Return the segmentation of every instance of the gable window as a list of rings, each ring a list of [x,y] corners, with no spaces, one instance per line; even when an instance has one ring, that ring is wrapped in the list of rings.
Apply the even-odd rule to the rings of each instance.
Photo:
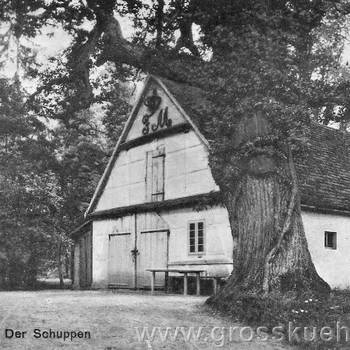
[[[325,231],[324,242],[326,248],[335,249],[337,249],[337,233],[335,232]]]
[[[204,221],[197,221],[195,222],[190,222],[188,226],[189,248],[189,253],[192,254],[199,254],[204,253]]]
[[[164,167],[165,161],[165,150],[163,145],[155,150],[146,153],[146,201],[152,201],[152,202],[164,200],[164,179],[165,171]]]

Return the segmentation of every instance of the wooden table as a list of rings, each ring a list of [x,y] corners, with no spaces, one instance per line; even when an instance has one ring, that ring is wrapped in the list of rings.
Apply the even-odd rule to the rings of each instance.
[[[170,272],[171,272],[183,274],[184,280],[184,295],[188,295],[188,274],[192,273],[196,275],[196,295],[200,296],[200,274],[206,270],[199,270],[177,269],[157,268],[153,268],[151,269],[147,269],[148,272],[149,270],[152,274],[151,279],[151,294],[155,293],[154,292],[155,282],[156,272],[164,272],[165,274],[166,284],[168,280],[169,271]]]

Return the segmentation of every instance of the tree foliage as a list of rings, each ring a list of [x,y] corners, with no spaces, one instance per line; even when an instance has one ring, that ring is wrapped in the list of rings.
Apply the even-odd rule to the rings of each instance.
[[[343,128],[349,116],[348,73],[341,61],[349,5],[346,0],[234,0],[151,0],[147,2],[135,0],[37,1],[5,0],[0,16],[17,41],[17,57],[21,58],[19,47],[20,38],[34,38],[45,26],[54,25],[62,28],[73,37],[70,46],[58,57],[52,58],[47,69],[39,71],[23,64],[23,69],[36,76],[39,82],[37,91],[24,100],[26,120],[35,115],[33,128],[43,128],[39,120],[47,118],[56,122],[54,130],[43,137],[36,136],[33,142],[51,149],[45,162],[50,164],[46,170],[54,176],[61,205],[54,217],[61,230],[67,232],[82,212],[101,172],[104,156],[115,141],[129,108],[126,99],[131,95],[124,85],[141,72],[152,73],[201,88],[206,95],[208,103],[203,107],[211,117],[203,125],[210,143],[210,160],[215,180],[226,195],[225,203],[229,211],[233,236],[239,235],[240,228],[236,233],[237,214],[241,184],[246,184],[251,180],[250,175],[274,178],[283,197],[291,199],[280,202],[284,208],[278,223],[281,227],[268,244],[270,253],[280,249],[279,238],[283,241],[296,226],[298,208],[292,169],[292,159],[302,154],[309,138],[307,132],[312,119],[323,123],[342,122]],[[124,39],[120,22],[122,16],[132,20],[135,34],[131,40]],[[21,131],[22,124],[16,124],[17,113],[8,123],[9,130]],[[10,37],[5,33],[0,43],[5,51]],[[100,109],[102,117],[95,119],[96,109]],[[29,50],[22,57],[31,57]]]
[[[28,40],[40,35],[43,25],[55,20],[39,16],[44,2],[19,2],[7,2],[1,16],[4,33],[1,37],[0,47],[6,55],[1,71],[7,76],[0,80],[0,118],[2,125],[0,133],[0,176],[1,180],[0,235],[0,287],[14,288],[35,287],[37,277],[53,269],[58,269],[61,280],[64,272],[69,275],[71,242],[68,236],[73,229],[82,222],[84,212],[102,173],[110,150],[111,139],[117,137],[120,132],[118,125],[123,119],[129,108],[127,101],[129,94],[128,89],[110,77],[114,74],[111,69],[105,69],[104,74],[97,74],[94,93],[88,105],[81,105],[74,92],[75,87],[67,73],[68,69],[62,62],[66,60],[64,53],[61,57],[51,59],[46,69],[40,68]],[[37,93],[31,94],[23,88],[33,77],[44,86],[54,78],[60,79],[61,85],[39,88]],[[104,84],[96,82],[102,80],[106,75]],[[122,113],[117,113],[119,107]]]
[[[0,151],[1,205],[1,230],[0,234],[2,266],[2,277],[4,284],[13,287],[17,285],[25,285],[33,286],[38,270],[40,261],[47,258],[50,250],[52,234],[51,229],[52,214],[59,211],[61,199],[59,194],[57,181],[50,167],[50,163],[53,159],[51,154],[52,150],[42,134],[43,125],[25,110],[23,99],[23,92],[18,81],[11,84],[3,78],[1,82],[0,95],[0,114],[3,127],[0,136],[1,147]]]

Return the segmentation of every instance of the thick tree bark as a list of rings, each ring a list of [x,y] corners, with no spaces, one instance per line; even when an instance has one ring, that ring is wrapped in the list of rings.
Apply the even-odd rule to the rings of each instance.
[[[282,231],[281,226],[287,215],[288,209],[288,201],[291,196],[291,192],[285,185],[281,183],[276,175],[272,175],[265,177],[257,177],[247,174],[242,180],[242,194],[237,201],[235,211],[237,236],[233,259],[234,263],[234,270],[226,286],[218,298],[225,297],[235,294],[237,290],[258,293],[268,293],[272,291],[285,292],[291,291],[302,292],[308,291],[323,292],[328,291],[328,286],[318,275],[313,264],[307,245],[300,210],[301,205],[297,204],[292,213],[290,226],[278,247]]]
[[[233,271],[224,288],[216,297],[214,301],[219,303],[243,293],[248,292],[261,295],[273,292],[285,293],[291,291],[297,294],[308,292],[315,294],[327,293],[330,289],[327,283],[320,278],[316,271],[309,252],[304,230],[301,214],[297,177],[294,166],[292,153],[287,143],[284,145],[286,158],[278,159],[269,153],[264,151],[261,141],[268,138],[271,129],[266,121],[260,114],[251,118],[247,118],[237,127],[239,134],[234,135],[240,148],[247,142],[260,141],[259,151],[242,158],[241,168],[242,172],[232,189],[227,190],[224,199],[229,214],[234,242],[233,262],[234,266]],[[268,147],[277,147],[270,143]]]

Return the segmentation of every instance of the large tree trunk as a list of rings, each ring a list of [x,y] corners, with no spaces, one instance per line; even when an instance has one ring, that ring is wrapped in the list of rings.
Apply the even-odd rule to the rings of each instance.
[[[235,204],[236,229],[237,235],[235,239],[236,244],[233,255],[234,265],[234,270],[226,286],[219,297],[232,295],[238,290],[259,293],[268,293],[272,291],[284,292],[291,291],[301,292],[310,291],[321,292],[328,291],[329,287],[317,274],[309,252],[303,226],[300,209],[300,205],[296,204],[291,215],[289,228],[281,240],[284,222],[288,214],[289,201],[291,197],[291,190],[280,182],[277,175],[263,177],[247,175],[242,180],[240,197]]]
[[[237,146],[241,147],[248,142],[259,141],[259,150],[241,158],[241,175],[231,190],[226,188],[224,199],[229,214],[234,242],[233,262],[234,266],[233,271],[225,286],[215,299],[219,303],[228,298],[233,298],[238,294],[248,292],[261,295],[273,292],[285,293],[292,291],[298,294],[308,292],[315,294],[327,293],[330,289],[328,285],[317,273],[309,252],[301,215],[297,176],[294,165],[291,149],[287,143],[281,146],[285,151],[285,158],[278,158],[271,153],[271,149],[276,148],[276,143],[262,141],[272,139],[266,136],[272,131],[267,122],[260,114],[250,118],[245,118],[237,128],[236,140]],[[269,152],[264,151],[269,147]]]

